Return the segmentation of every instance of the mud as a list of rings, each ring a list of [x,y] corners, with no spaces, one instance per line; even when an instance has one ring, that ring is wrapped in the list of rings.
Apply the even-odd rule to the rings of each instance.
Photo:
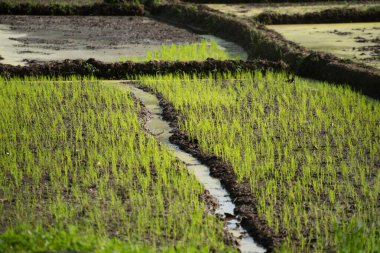
[[[3,63],[24,65],[23,59],[40,61],[61,60],[69,58],[74,59],[81,58],[87,59],[92,57],[101,60],[111,62],[116,61],[122,56],[144,56],[148,50],[159,49],[162,44],[179,43],[177,44],[196,42],[200,41],[201,37],[184,29],[177,28],[173,26],[145,17],[99,16],[12,16],[6,15],[0,17],[0,36],[2,40],[0,44],[0,49],[5,52]]]
[[[0,16],[0,52],[4,52],[4,59],[1,63],[17,65],[55,60],[74,59],[87,59],[91,57],[106,62],[113,62],[134,57],[143,58],[148,51],[159,50],[162,44],[171,44],[194,43],[204,39],[213,40],[232,57],[239,59],[247,59],[247,55],[241,47],[236,44],[211,35],[200,35],[147,17],[79,16],[62,17],[58,16]]]
[[[66,60],[61,62],[57,61],[42,64],[32,63],[28,66],[17,66],[0,64],[0,75],[7,78],[14,77],[43,76],[48,76],[52,77],[59,76],[66,77],[74,75],[83,76],[93,76],[100,78],[114,80],[129,78],[133,78],[137,75],[148,74],[152,75],[159,74],[175,73],[202,74],[209,76],[209,73],[229,72],[234,73],[242,71],[269,70],[288,71],[288,66],[282,62],[273,62],[264,60],[246,61],[239,60],[237,61],[232,60],[226,61],[211,60],[200,62],[195,61],[185,62],[166,62],[154,61],[143,63],[136,62],[110,63],[106,63],[92,59],[87,60]]]

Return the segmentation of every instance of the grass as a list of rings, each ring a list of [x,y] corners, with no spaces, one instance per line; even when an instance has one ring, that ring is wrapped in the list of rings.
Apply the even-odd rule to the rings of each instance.
[[[238,76],[220,75],[216,80],[184,75],[150,76],[141,77],[143,84],[163,94],[164,98],[172,103],[181,116],[179,122],[181,130],[189,134],[192,139],[196,139],[204,152],[216,154],[232,165],[239,180],[248,182],[257,201],[258,213],[277,234],[285,234],[283,245],[276,250],[284,252],[325,252],[330,250],[340,252],[380,252],[380,221],[379,217],[380,167],[380,103],[369,99],[345,87],[296,79],[294,84],[288,82],[285,74],[268,73],[264,76],[258,72],[253,75],[249,73],[242,73]]]
[[[141,108],[132,98],[129,92],[103,85],[97,80],[79,80],[74,77],[66,81],[45,79],[0,79],[0,252],[38,252],[60,250],[88,252],[173,252],[177,250],[186,252],[231,251],[223,242],[222,224],[213,216],[206,213],[204,204],[199,198],[204,189],[187,171],[183,164],[177,161],[167,149],[156,142],[153,137],[146,135],[138,118]]]
[[[178,45],[174,44],[168,45],[162,45],[160,50],[148,51],[145,57],[137,57],[129,58],[123,57],[119,60],[123,62],[129,60],[139,62],[151,61],[155,60],[170,61],[203,61],[208,59],[206,58],[212,58],[216,60],[225,60],[232,59],[225,50],[219,47],[215,40],[208,41],[203,39],[200,43],[186,44]]]

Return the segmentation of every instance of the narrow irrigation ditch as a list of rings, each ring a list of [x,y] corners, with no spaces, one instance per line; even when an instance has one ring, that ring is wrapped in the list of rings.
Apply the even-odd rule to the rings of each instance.
[[[227,191],[229,187],[226,189],[221,185],[226,183],[216,174],[215,167],[208,166],[212,159],[206,162],[198,155],[184,146],[184,142],[180,141],[178,137],[178,128],[172,120],[174,115],[169,116],[167,107],[162,107],[163,102],[162,98],[151,93],[150,91],[143,88],[134,83],[126,81],[121,83],[142,103],[150,116],[145,123],[145,129],[149,132],[161,143],[167,146],[174,154],[178,159],[185,163],[187,168],[197,179],[204,186],[208,196],[212,199],[216,200],[214,213],[218,216],[223,219],[227,240],[234,244],[242,253],[263,253],[267,250],[255,242],[257,236],[259,244],[271,246],[266,243],[260,235],[256,234],[257,230],[252,230],[252,226],[247,226],[247,218],[235,203],[232,199],[236,195],[230,195]],[[223,169],[223,165],[219,166]]]

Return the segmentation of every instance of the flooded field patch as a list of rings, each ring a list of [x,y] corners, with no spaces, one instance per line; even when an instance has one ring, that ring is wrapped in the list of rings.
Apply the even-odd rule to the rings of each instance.
[[[330,24],[274,25],[267,26],[284,36],[287,39],[295,42],[309,49],[331,53],[339,57],[346,59],[351,59],[355,61],[367,64],[375,67],[380,68],[380,23],[352,23]]]
[[[203,36],[145,17],[109,17],[91,16],[87,17],[77,16],[63,17],[59,16],[0,16],[0,54],[4,58],[0,63],[16,65],[24,65],[28,62],[73,59],[84,59],[93,58],[107,62],[117,61],[121,57],[143,57],[149,51],[160,49],[162,44],[179,44],[200,42],[202,38],[210,39],[210,36]],[[225,48],[231,47],[232,55],[236,54],[237,46],[228,42],[218,39],[218,45]]]
[[[366,9],[370,7],[380,6],[380,3],[346,3],[342,2],[340,3],[309,3],[305,4],[295,3],[275,3],[267,4],[269,3],[261,4],[207,4],[208,7],[221,11],[225,13],[232,14],[239,16],[246,17],[253,17],[265,12],[272,12],[280,14],[303,14],[313,12],[317,12],[329,9],[336,8],[356,8],[360,10]]]

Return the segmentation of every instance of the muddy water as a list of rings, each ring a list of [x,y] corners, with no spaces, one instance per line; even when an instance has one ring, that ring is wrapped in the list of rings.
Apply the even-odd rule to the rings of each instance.
[[[380,22],[376,22],[374,23],[348,23],[334,24],[280,25],[269,25],[267,27],[276,31],[281,34],[287,39],[295,42],[309,49],[331,53],[341,58],[355,60],[353,61],[364,63],[375,67],[380,68]]]
[[[106,62],[114,62],[123,58],[144,57],[148,51],[157,50],[164,44],[198,43],[202,38],[213,38],[209,36],[203,36],[145,17],[111,17],[91,16],[87,17],[75,16],[0,16],[0,54],[4,59],[0,63],[16,65],[24,65],[29,61],[45,61],[71,59],[84,59],[93,58]],[[247,58],[244,50],[235,44],[216,38],[218,45],[223,48],[233,56],[238,56],[243,59]]]
[[[217,214],[223,217],[227,215],[233,217],[226,222],[225,229],[237,238],[239,243],[239,250],[244,253],[263,253],[267,251],[255,243],[252,237],[248,235],[247,231],[240,226],[240,220],[235,217],[234,210],[235,206],[226,190],[222,186],[219,180],[210,176],[209,168],[201,164],[202,163],[190,154],[179,149],[179,147],[170,143],[169,139],[172,130],[167,121],[162,120],[162,110],[159,105],[159,101],[156,96],[146,92],[129,84],[122,84],[130,91],[146,106],[147,110],[151,113],[152,117],[147,121],[145,126],[158,141],[168,146],[177,158],[185,163],[189,171],[194,174],[198,181],[204,185],[205,189],[209,191],[210,194],[218,200],[219,206],[216,211]]]

